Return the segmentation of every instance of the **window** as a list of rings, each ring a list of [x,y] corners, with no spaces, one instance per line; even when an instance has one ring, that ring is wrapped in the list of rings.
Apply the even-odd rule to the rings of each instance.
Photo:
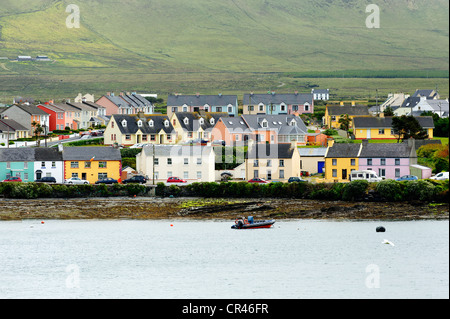
[[[232,106],[228,106],[228,113],[233,113],[233,107]]]
[[[41,167],[44,168],[45,168],[46,164],[45,166],[45,161],[41,162]]]
[[[379,169],[379,174],[378,172],[379,177],[385,177],[385,169]]]
[[[235,141],[239,141],[239,135],[236,134],[235,137]]]
[[[159,165],[159,158],[154,158],[154,165]]]
[[[107,176],[108,178],[107,173],[98,173],[98,180],[102,180],[107,178]]]
[[[259,160],[254,160],[253,167],[258,167],[259,165]]]
[[[154,127],[154,122],[155,121],[151,120],[148,122],[149,126],[150,127]]]
[[[172,165],[172,158],[167,158],[167,163],[168,165]]]
[[[167,178],[173,177],[172,176],[172,171],[168,171],[167,174]]]
[[[24,175],[24,180],[28,180],[28,173],[25,172]]]
[[[107,168],[107,162],[105,161],[100,161],[98,165],[99,165],[99,168]]]
[[[87,168],[91,168],[91,162],[90,161],[86,161],[85,163],[84,161],[84,167]]]
[[[397,158],[395,160],[395,165],[398,166],[400,165],[400,160],[401,159]]]
[[[259,111],[264,111],[264,106],[265,105],[261,104],[259,106]]]
[[[254,170],[253,178],[254,177],[255,178],[259,178],[259,171],[258,170]]]
[[[142,124],[142,120],[139,120],[137,123],[138,127],[142,127],[143,123]]]
[[[306,111],[310,111],[309,110],[310,105],[309,104],[305,104],[304,106],[304,110]]]
[[[379,129],[379,133],[380,135],[384,135],[385,134],[385,130],[383,129]]]
[[[167,134],[167,140],[171,140],[171,134]]]
[[[333,169],[332,172],[332,177],[337,177],[337,169]]]
[[[189,177],[189,172],[188,171],[184,171],[183,173],[183,177],[184,179],[188,179]]]
[[[332,164],[333,166],[337,166],[337,159],[332,159]]]
[[[197,171],[197,179],[201,179],[202,177],[202,172],[201,171]]]
[[[77,162],[71,162],[71,168],[79,168],[79,163]]]
[[[125,120],[122,121],[122,126],[125,127],[127,127],[127,121]]]
[[[279,173],[279,177],[280,179],[284,179],[285,177],[284,170],[280,170]]]
[[[77,178],[78,178],[78,173],[72,173],[72,176],[70,177]]]
[[[397,168],[395,170],[395,177],[398,177],[396,178],[400,177],[400,170],[401,169]]]
[[[189,163],[189,159],[188,158],[184,158],[184,165],[188,165]]]
[[[155,134],[151,134],[150,137],[150,141],[155,141],[156,139],[156,138]]]
[[[372,159],[367,159],[367,165],[371,165],[369,166],[374,165],[372,163]]]
[[[380,165],[384,165],[382,166],[386,165],[386,159],[382,158],[381,160],[380,158]]]
[[[143,135],[142,136],[142,141],[147,141],[147,139],[148,139],[146,134],[145,134]]]
[[[272,178],[272,173],[269,169],[267,172],[267,180],[271,180]]]
[[[222,112],[222,107],[217,107],[216,110],[216,112]]]
[[[267,160],[267,167],[271,167],[272,165],[272,160]]]
[[[249,105],[248,107],[248,111],[254,111],[254,106],[253,105]]]
[[[261,125],[262,125],[263,128],[267,128],[268,126],[268,122],[265,120],[264,120]]]
[[[299,109],[298,105],[293,105],[292,108],[293,111],[295,112],[299,110]]]
[[[284,160],[279,160],[279,167],[284,167]]]
[[[24,169],[28,169],[28,162],[24,162]]]
[[[356,160],[354,159],[349,160],[351,161],[351,166],[355,166],[356,164]]]
[[[197,158],[197,165],[201,165],[202,163],[202,158]]]
[[[52,161],[52,168],[56,168],[56,162],[54,161]]]

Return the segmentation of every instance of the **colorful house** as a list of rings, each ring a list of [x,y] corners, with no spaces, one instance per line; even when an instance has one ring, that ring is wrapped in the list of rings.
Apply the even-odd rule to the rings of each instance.
[[[392,127],[392,121],[393,117],[353,117],[353,134],[355,135],[355,139],[398,139],[398,135],[396,135]],[[434,122],[432,117],[415,117],[418,121],[422,128],[426,130],[430,139],[434,138],[433,137]]]
[[[136,144],[174,144],[177,138],[176,133],[171,123],[169,118],[165,115],[116,115],[118,114],[112,116],[104,132],[104,145],[110,145],[117,144],[126,146],[130,146]]]
[[[332,182],[338,182],[349,181],[349,178],[351,171],[359,169],[359,155],[361,151],[362,144],[347,143],[334,143],[331,140],[329,146],[324,157],[325,159],[325,180]]]
[[[34,181],[34,170],[35,152],[33,148],[0,148],[0,181],[16,176],[21,178],[23,182],[30,181]]]
[[[49,131],[60,130],[64,130],[65,126],[65,111],[55,106],[48,103],[44,103],[46,104],[41,104],[37,105],[38,108],[49,114]]]
[[[209,140],[211,137],[211,133],[212,129],[220,118],[229,118],[229,114],[227,113],[204,112],[200,113],[196,112],[178,112],[172,114],[171,121],[170,121],[176,132],[177,136],[176,143],[181,143],[190,141],[195,140]]]
[[[339,129],[342,124],[338,122],[342,115],[343,116],[348,115],[350,120],[357,116],[361,117],[362,116],[367,117],[371,116],[368,107],[364,106],[357,106],[352,102],[352,106],[345,106],[342,102],[341,105],[327,106],[325,112],[323,119],[323,125],[329,128],[335,128]]]
[[[87,180],[90,184],[94,184],[97,181],[109,177],[120,181],[122,166],[120,150],[112,147],[64,147],[62,152],[64,164],[64,180],[73,177],[77,177],[83,180]]]
[[[39,108],[35,105],[31,104],[14,104],[2,112],[2,115],[4,118],[11,119],[15,121],[28,129],[31,135],[35,135],[33,133],[34,128],[32,127],[32,123],[40,124],[43,127],[49,128],[49,114]]]
[[[411,142],[395,143],[369,143],[366,139],[362,143],[362,148],[359,157],[359,170],[372,170],[376,172],[379,177],[390,179],[395,179],[405,175],[410,175],[410,165],[417,165],[417,157],[415,148]]]
[[[225,95],[221,94],[215,95],[201,95],[197,93],[196,95],[181,95],[177,94],[168,96],[167,105],[167,115],[171,118],[174,113],[181,112],[199,112],[228,113],[228,116],[233,117],[238,116],[238,100],[236,95]]]
[[[244,94],[243,103],[243,114],[247,114],[254,115],[258,114],[279,115],[292,115],[290,114],[298,115],[306,113],[314,113],[314,101],[313,94],[301,94],[297,92],[290,94],[278,94],[274,92],[269,92],[266,94],[256,94],[252,93],[248,94]]]
[[[154,108],[151,102],[135,92],[120,92],[118,96],[111,92],[109,92],[103,96],[95,102],[96,104],[104,107],[107,116],[115,114],[136,114],[140,113],[149,114],[153,114]]]

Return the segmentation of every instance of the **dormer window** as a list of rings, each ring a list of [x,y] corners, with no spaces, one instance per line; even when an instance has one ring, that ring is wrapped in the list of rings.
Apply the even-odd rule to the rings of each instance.
[[[288,124],[291,126],[296,126],[297,125],[297,121],[296,123],[295,119],[292,119],[290,123]]]
[[[152,120],[151,119],[148,123],[149,127],[154,127],[154,121]]]
[[[210,124],[213,125],[215,124],[215,122],[214,118],[211,118],[210,120]]]
[[[127,121],[124,119],[121,124],[122,124],[123,127],[127,127]]]
[[[166,128],[169,127],[170,123],[167,119],[164,121],[164,125]]]
[[[199,119],[199,124],[202,125],[204,125],[204,119],[202,118]]]
[[[140,119],[137,123],[138,127],[142,127],[143,123]]]
[[[268,126],[268,121],[264,119],[261,123],[261,125],[263,128],[267,128]]]
[[[187,117],[183,119],[184,124],[187,125],[189,124],[189,120]]]

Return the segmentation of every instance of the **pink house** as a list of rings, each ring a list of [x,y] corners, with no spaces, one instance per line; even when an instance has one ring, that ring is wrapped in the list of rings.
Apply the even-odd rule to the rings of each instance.
[[[359,156],[359,170],[373,170],[381,177],[388,179],[396,179],[402,176],[410,174],[410,166],[417,164],[417,157],[415,147],[412,142],[396,143],[370,143],[366,140],[364,140]]]

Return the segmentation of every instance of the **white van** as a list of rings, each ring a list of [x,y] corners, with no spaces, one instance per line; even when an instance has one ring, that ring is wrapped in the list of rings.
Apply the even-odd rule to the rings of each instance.
[[[377,175],[374,171],[370,170],[362,170],[360,171],[352,171],[350,174],[350,181],[359,180],[366,180],[369,182],[378,182],[382,181],[382,178]]]
[[[430,179],[437,180],[448,180],[449,178],[449,172],[441,172],[434,176],[430,177]]]

